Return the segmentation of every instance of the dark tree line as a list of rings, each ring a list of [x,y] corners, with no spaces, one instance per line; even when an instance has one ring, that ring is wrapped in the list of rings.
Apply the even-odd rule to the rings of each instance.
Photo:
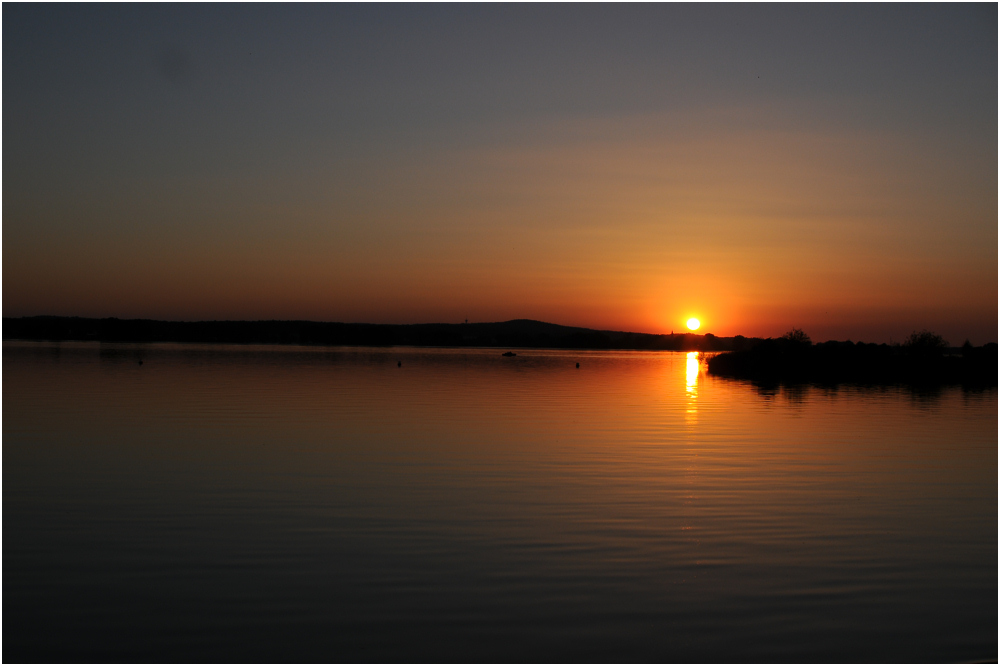
[[[968,342],[955,354],[941,336],[926,330],[912,333],[902,345],[873,344],[832,341],[814,344],[801,329],[793,329],[781,338],[761,340],[751,347],[715,356],[708,361],[709,372],[717,375],[754,380],[761,383],[813,383],[826,384],[849,383],[872,384],[961,384],[969,386],[995,386],[997,382],[997,343],[990,343],[981,347],[974,347]]]

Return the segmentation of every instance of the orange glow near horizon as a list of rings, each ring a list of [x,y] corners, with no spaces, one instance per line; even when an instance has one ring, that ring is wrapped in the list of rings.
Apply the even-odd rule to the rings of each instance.
[[[550,127],[546,144],[510,138],[508,144],[437,149],[364,166],[357,185],[330,193],[337,173],[302,174],[293,186],[309,196],[285,197],[289,177],[277,173],[256,196],[236,185],[132,193],[111,209],[100,200],[53,199],[42,209],[13,195],[5,204],[4,238],[10,250],[3,268],[4,316],[69,315],[186,319],[295,319],[382,323],[479,322],[525,318],[598,329],[667,333],[677,329],[676,313],[698,312],[715,335],[778,336],[796,325],[818,340],[849,339],[882,342],[928,327],[959,345],[967,337],[977,344],[997,339],[995,177],[960,180],[935,160],[910,160],[911,148],[844,132],[832,136],[770,129],[763,120],[732,125],[723,114],[710,124],[697,119],[644,118]],[[183,235],[167,224],[130,227],[129,219],[188,219]],[[965,232],[942,237],[937,219],[965,219]],[[393,197],[376,196],[367,182],[393,183]],[[976,172],[996,174],[995,161]],[[937,183],[914,190],[911,183]]]

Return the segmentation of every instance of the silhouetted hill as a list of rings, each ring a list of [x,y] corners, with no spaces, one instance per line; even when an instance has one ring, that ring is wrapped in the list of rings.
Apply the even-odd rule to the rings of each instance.
[[[214,321],[176,322],[140,319],[93,318],[41,316],[3,319],[3,338],[30,340],[70,340],[116,342],[159,342],[289,344],[347,346],[420,346],[664,350],[694,350],[717,351],[738,348],[748,341],[744,338],[720,338],[710,334],[700,335],[691,334],[663,335],[587,329],[524,319],[493,323],[391,325],[300,321]]]
[[[997,343],[990,343],[980,347],[965,346],[959,349],[950,349],[942,345],[902,345],[871,344],[833,341],[811,345],[806,337],[803,342],[786,338],[763,340],[749,349],[721,354],[708,360],[709,373],[721,376],[748,379],[760,384],[799,383],[835,384],[839,383],[928,385],[939,384],[959,384],[984,387],[997,385]]]

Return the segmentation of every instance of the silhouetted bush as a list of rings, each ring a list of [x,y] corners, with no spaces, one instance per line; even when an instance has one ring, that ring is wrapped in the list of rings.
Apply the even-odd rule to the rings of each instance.
[[[806,346],[811,345],[811,338],[801,329],[797,328],[793,328],[780,338],[796,345],[801,345]]]
[[[915,331],[904,341],[903,346],[911,355],[922,356],[941,356],[948,347],[948,342],[941,336],[925,329],[919,332]]]

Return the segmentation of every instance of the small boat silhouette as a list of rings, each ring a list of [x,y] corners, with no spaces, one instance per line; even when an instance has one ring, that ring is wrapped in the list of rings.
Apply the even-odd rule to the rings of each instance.
[[[516,353],[509,351],[503,353],[502,356],[509,357],[517,356],[516,355]]]

